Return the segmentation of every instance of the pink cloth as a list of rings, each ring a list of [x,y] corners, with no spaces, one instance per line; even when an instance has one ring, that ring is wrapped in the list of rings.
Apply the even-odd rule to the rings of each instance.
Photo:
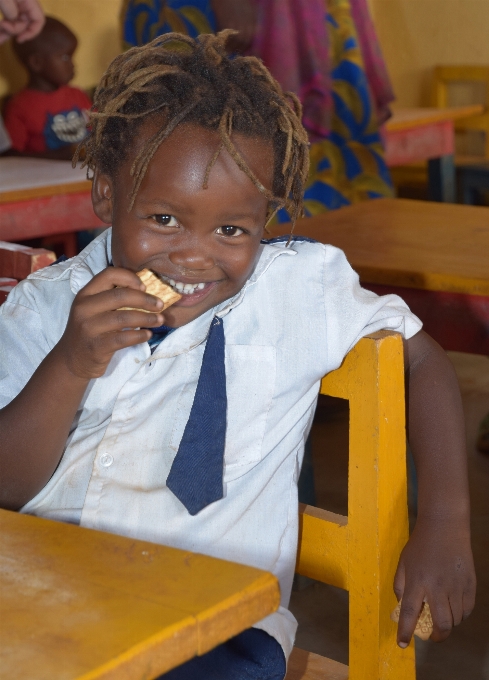
[[[303,122],[312,139],[326,137],[330,129],[331,113],[333,104],[331,90],[330,64],[325,0],[258,0],[258,27],[252,47],[250,52],[261,58],[284,89],[295,92],[303,104]],[[388,104],[395,99],[373,24],[368,9],[367,0],[350,0],[352,16],[357,32],[367,78],[380,124],[390,116]]]
[[[252,47],[251,52],[261,58],[284,89],[295,92],[299,97],[303,106],[303,122],[308,131],[319,137],[326,136],[330,128],[330,119],[332,105],[327,28],[326,28],[324,0],[258,0],[258,27]]]

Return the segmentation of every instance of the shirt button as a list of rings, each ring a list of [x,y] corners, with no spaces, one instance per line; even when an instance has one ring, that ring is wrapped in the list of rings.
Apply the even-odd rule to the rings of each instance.
[[[105,467],[108,467],[112,465],[113,461],[113,457],[109,454],[105,454],[101,456],[100,460],[100,464]]]

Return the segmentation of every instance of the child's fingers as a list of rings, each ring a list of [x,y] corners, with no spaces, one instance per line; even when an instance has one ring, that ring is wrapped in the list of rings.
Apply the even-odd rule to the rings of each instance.
[[[399,646],[404,648],[408,646],[412,638],[423,604],[423,591],[419,590],[412,592],[406,590],[403,595],[402,600],[398,626],[397,638],[397,642]]]
[[[88,335],[95,339],[105,334],[127,329],[142,328],[149,328],[161,326],[164,322],[164,318],[162,314],[150,313],[133,310],[117,310],[100,314],[92,318],[86,329]]]
[[[448,598],[440,595],[435,598],[428,598],[430,606],[433,623],[433,634],[431,635],[431,639],[436,642],[440,642],[444,640],[449,636],[454,624],[453,615]]]
[[[135,330],[125,330],[107,334],[104,338],[104,343],[106,351],[111,355],[118,350],[147,342],[151,336],[151,331],[143,329]]]
[[[77,307],[78,313],[82,315],[92,316],[105,312],[119,310],[123,308],[143,309],[152,312],[157,313],[163,308],[163,302],[158,298],[141,290],[125,287],[118,287],[103,291],[97,294],[81,297],[77,302]]]
[[[463,606],[463,595],[462,591],[450,594],[449,599],[450,608],[452,613],[453,625],[458,626],[462,622],[464,613]]]
[[[137,275],[132,271],[118,267],[108,267],[97,275],[80,291],[79,296],[84,297],[90,295],[95,295],[104,291],[110,290],[116,287],[129,288],[136,290],[144,291],[145,287]]]

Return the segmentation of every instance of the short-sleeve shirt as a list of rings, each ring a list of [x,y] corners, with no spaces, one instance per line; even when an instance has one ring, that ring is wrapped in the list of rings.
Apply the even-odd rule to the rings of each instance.
[[[43,92],[31,89],[25,89],[13,96],[6,106],[4,118],[5,125],[11,139],[12,148],[20,152],[31,153],[38,153],[62,148],[71,144],[76,144],[83,140],[87,133],[86,127],[91,103],[87,95],[80,89],[66,85],[52,92]]]
[[[22,508],[25,512],[236,561],[273,572],[280,579],[282,600],[279,611],[256,624],[279,641],[287,658],[293,646],[296,623],[288,608],[295,563],[298,535],[297,481],[317,399],[321,377],[340,366],[345,355],[361,337],[384,328],[400,332],[409,339],[422,325],[397,295],[379,296],[362,289],[343,252],[335,247],[303,241],[262,246],[254,271],[238,294],[169,334],[152,354],[147,342],[115,352],[104,375],[90,382],[76,415],[59,466],[42,491]],[[61,337],[76,293],[111,262],[111,231],[107,230],[77,257],[35,273],[15,287],[0,310],[0,408],[13,400]],[[193,403],[209,326],[215,314],[223,318],[228,409],[224,462],[224,497],[192,517],[165,484]]]

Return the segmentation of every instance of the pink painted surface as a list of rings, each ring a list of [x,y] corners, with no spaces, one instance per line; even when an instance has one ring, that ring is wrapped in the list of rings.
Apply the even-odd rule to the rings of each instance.
[[[479,354],[489,355],[489,296],[462,294],[374,284],[363,282],[364,287],[380,295],[394,293],[403,298],[410,308],[423,322],[425,331],[431,335],[445,350],[458,351]]]
[[[388,166],[392,167],[431,159],[454,153],[454,126],[453,121],[442,121],[402,130],[385,130],[386,150],[386,161]]]
[[[89,229],[105,225],[95,216],[92,206],[90,192],[84,193],[60,194],[52,196],[0,204],[0,240],[9,241],[15,241]]]

